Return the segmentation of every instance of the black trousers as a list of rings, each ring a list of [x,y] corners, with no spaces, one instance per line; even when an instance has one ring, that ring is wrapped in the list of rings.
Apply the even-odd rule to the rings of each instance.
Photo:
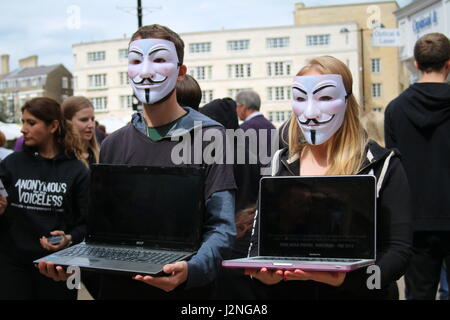
[[[4,253],[0,253],[0,300],[77,300],[77,290],[69,290],[65,282],[56,282],[51,279],[40,274],[38,270],[32,263],[26,264],[16,260]]]
[[[171,292],[167,292],[139,281],[133,280],[131,276],[112,275],[102,274],[100,277],[100,285],[98,297],[99,300],[206,300],[211,299],[212,285],[197,288],[185,289],[185,283],[180,285]]]
[[[441,269],[443,262],[448,266],[450,265],[450,232],[415,232],[413,246],[414,253],[409,267],[405,275],[405,284],[406,290],[405,295],[407,300],[435,300],[440,277]],[[447,281],[450,280],[450,269],[447,267]]]

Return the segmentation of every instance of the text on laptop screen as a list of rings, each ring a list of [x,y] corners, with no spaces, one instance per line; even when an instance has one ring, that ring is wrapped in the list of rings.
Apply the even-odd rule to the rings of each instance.
[[[168,243],[172,245],[179,243],[183,247],[194,248],[199,244],[203,217],[203,177],[201,169],[183,168],[163,168],[98,165],[92,168],[89,219],[89,236],[98,241],[100,239],[127,244],[141,243],[153,246],[157,244],[163,246]]]
[[[365,258],[370,259],[374,257],[375,225],[375,179],[371,176],[343,176],[341,177],[307,177],[265,178],[261,180],[260,221],[260,255],[271,256],[316,257],[339,258]]]

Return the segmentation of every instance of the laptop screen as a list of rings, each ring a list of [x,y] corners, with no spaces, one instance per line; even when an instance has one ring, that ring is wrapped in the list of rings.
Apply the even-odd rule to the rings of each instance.
[[[204,177],[202,168],[185,168],[181,167],[171,168],[110,165],[94,165],[92,169],[88,226],[88,240],[118,244],[140,245],[151,247],[186,249],[196,250],[200,242],[204,208],[203,194]]]
[[[359,175],[357,176],[287,177],[268,177],[261,180],[259,213],[260,217],[260,251],[259,255],[266,256],[301,257],[346,258],[375,259],[375,177]]]

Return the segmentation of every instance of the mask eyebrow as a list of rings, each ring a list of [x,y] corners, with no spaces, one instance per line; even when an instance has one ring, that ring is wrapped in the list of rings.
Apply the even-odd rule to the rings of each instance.
[[[129,53],[134,53],[142,56],[144,55],[140,52],[136,50],[133,50],[129,51]]]
[[[324,89],[330,87],[335,87],[333,88],[337,87],[333,85],[326,85],[322,87],[317,89],[314,91],[313,90],[313,94],[315,94],[320,91]]]
[[[297,89],[298,90],[304,94],[307,95],[307,94],[308,93],[303,90],[297,87],[293,87],[293,89]]]
[[[157,52],[162,51],[170,51],[167,49],[163,48],[160,48],[156,49],[150,52],[148,55],[151,55]]]

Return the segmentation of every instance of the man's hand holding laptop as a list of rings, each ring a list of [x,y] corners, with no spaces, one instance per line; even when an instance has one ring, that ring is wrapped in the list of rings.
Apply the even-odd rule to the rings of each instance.
[[[344,281],[346,276],[346,272],[335,272],[313,271],[305,271],[298,269],[292,271],[284,270],[270,270],[266,268],[261,268],[260,270],[252,269],[246,269],[245,274],[251,276],[268,285],[272,285],[280,282],[283,280],[288,281],[299,280],[303,281],[310,280],[327,284],[333,286],[337,287],[342,285]]]
[[[145,276],[137,275],[133,279],[140,281],[158,288],[163,290],[169,292],[173,290],[181,284],[187,280],[188,272],[188,265],[186,261],[180,261],[172,264],[168,264],[164,266],[163,271],[170,276],[160,277]]]

